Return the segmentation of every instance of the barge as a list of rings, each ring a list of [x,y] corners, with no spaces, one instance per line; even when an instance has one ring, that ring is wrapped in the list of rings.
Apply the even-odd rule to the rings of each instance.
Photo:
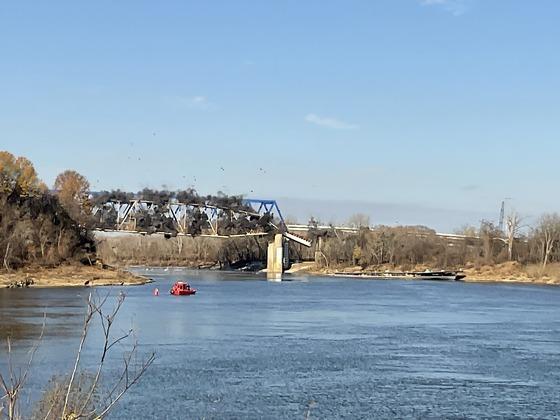
[[[365,271],[358,273],[352,273],[336,272],[332,276],[341,277],[366,278],[373,278],[386,279],[390,278],[403,279],[436,280],[447,281],[459,281],[465,278],[467,276],[461,271],[431,270],[427,270],[423,271],[385,271],[381,272],[371,271]]]

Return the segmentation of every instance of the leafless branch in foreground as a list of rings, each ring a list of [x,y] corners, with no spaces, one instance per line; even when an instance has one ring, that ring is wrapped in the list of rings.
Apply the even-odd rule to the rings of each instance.
[[[137,383],[155,359],[155,353],[152,352],[134,366],[131,361],[138,360],[138,342],[134,340],[125,355],[121,373],[109,392],[105,394],[99,385],[105,365],[111,352],[116,346],[123,346],[133,337],[133,329],[129,330],[117,335],[113,334],[116,319],[125,299],[125,295],[121,292],[116,298],[116,302],[113,308],[108,311],[103,310],[109,296],[101,298],[89,295],[80,344],[76,356],[74,366],[66,387],[66,393],[62,410],[50,409],[45,419],[57,418],[66,419],[93,419],[104,418],[130,388]],[[103,340],[100,357],[95,372],[86,377],[85,382],[79,385],[75,384],[75,378],[80,369],[81,356],[84,348],[84,344],[94,318],[99,320],[103,334]]]
[[[110,311],[104,311],[110,295],[103,298],[89,294],[87,301],[87,305],[78,348],[71,372],[67,375],[59,375],[53,376],[38,401],[33,412],[33,418],[51,420],[102,419],[108,414],[132,386],[136,384],[155,360],[155,353],[151,353],[142,358],[139,354],[138,343],[134,338],[132,329],[114,335],[115,321],[125,299],[125,295],[121,292],[116,298],[116,303]],[[0,419],[20,420],[22,416],[18,406],[20,393],[31,371],[33,358],[43,337],[45,323],[44,321],[40,337],[31,350],[28,362],[22,372],[15,372],[11,357],[12,353],[11,342],[8,338],[8,379],[0,373],[0,390],[5,395],[0,397]],[[91,371],[82,368],[82,357],[92,324],[97,318],[100,322],[103,340],[99,359],[95,368]],[[123,366],[111,385],[111,379],[103,376],[103,371],[109,356],[120,346],[123,356]]]

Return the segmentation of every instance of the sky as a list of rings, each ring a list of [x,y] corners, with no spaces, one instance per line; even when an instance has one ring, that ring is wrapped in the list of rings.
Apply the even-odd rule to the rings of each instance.
[[[530,218],[544,212],[560,210],[558,159],[560,155],[560,2],[553,0],[430,0],[138,1],[78,1],[0,1],[0,149],[32,160],[41,178],[50,185],[61,171],[73,168],[87,177],[93,189],[194,188],[204,194],[220,191],[260,198],[276,198],[298,217],[325,212],[324,219],[341,220],[361,208],[374,223],[430,223],[439,229],[450,230],[461,220],[475,224],[482,218],[498,217],[501,201]]]

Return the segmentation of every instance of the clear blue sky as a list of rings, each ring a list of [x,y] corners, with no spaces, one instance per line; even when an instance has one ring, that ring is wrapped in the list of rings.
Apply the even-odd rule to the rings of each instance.
[[[51,185],[58,172],[71,167],[86,175],[94,189],[180,188],[194,185],[202,194],[219,191],[261,197],[284,197],[331,200],[344,199],[497,213],[503,197],[513,197],[507,203],[528,214],[559,209],[560,100],[560,3],[556,0],[334,0],[224,1],[141,1],[49,2],[3,1],[0,6],[0,148],[32,159],[42,179]]]

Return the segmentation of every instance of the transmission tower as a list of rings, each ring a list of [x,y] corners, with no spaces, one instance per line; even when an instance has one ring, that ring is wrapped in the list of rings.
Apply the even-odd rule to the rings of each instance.
[[[504,215],[505,205],[505,201],[502,201],[501,206],[499,221],[499,231],[502,232],[504,231]]]

